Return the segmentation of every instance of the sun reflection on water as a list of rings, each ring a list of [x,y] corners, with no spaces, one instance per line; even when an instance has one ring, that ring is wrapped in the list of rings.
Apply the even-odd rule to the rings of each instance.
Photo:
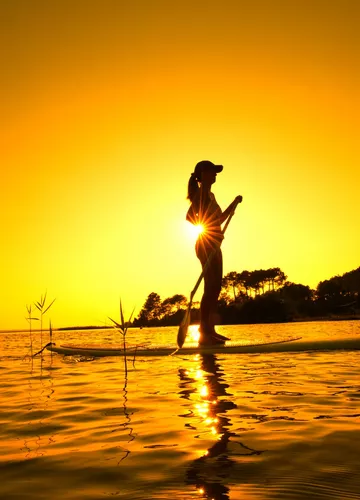
[[[190,342],[198,343],[200,337],[199,326],[200,325],[190,325],[188,329],[188,338]]]
[[[196,413],[201,420],[201,422],[209,432],[211,436],[216,437],[218,440],[222,435],[219,431],[219,420],[216,415],[217,395],[212,393],[208,378],[208,374],[204,371],[200,363],[200,357],[198,358],[199,364],[187,372],[196,382],[196,390],[198,402],[194,405]],[[208,451],[203,455],[204,456],[208,455]]]
[[[195,486],[197,495],[207,500],[229,500],[229,489],[225,483],[223,464],[228,462],[228,453],[227,446],[232,434],[229,430],[231,423],[229,417],[224,414],[236,406],[229,398],[226,390],[228,386],[224,380],[224,373],[215,355],[199,354],[192,357],[192,366],[188,365],[186,369],[178,370],[182,381],[182,396],[192,401],[192,411],[187,416],[191,417],[193,422],[189,428],[196,430],[196,437],[199,441],[196,457],[187,472],[187,481]],[[192,332],[198,332],[198,327],[193,327]],[[204,441],[207,441],[207,449],[204,449]]]

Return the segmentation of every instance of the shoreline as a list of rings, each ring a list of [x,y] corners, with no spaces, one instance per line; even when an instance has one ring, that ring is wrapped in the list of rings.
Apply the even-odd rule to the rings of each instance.
[[[316,322],[337,321],[355,321],[360,320],[360,315],[358,314],[352,314],[354,315],[342,316],[335,316],[327,317],[329,316],[322,317],[318,317],[294,318],[293,320],[289,321],[289,323],[296,322]]]
[[[355,315],[339,316],[334,316],[295,318],[289,321],[281,322],[282,324],[289,323],[325,322],[342,321],[360,321],[360,314],[353,314]],[[53,332],[58,331],[69,331],[104,330],[113,329],[113,326],[72,326],[68,327],[51,328]],[[29,333],[28,329],[11,329],[6,330],[0,330],[0,334],[9,333]],[[178,325],[162,325],[148,326],[144,325],[143,328],[154,328],[175,327]],[[267,323],[237,323],[233,325],[246,325],[269,324],[276,324],[280,322],[265,322]],[[140,327],[129,325],[128,329],[139,329]],[[31,333],[40,333],[41,329],[33,329]],[[42,329],[43,334],[49,333],[50,329]],[[229,326],[226,324],[220,324],[217,326]]]

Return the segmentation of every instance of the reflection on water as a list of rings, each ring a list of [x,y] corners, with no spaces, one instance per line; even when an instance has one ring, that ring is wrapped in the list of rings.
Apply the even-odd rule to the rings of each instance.
[[[127,388],[128,380],[126,372],[125,379],[123,389],[123,413],[125,417],[125,421],[122,424],[123,427],[128,433],[129,438],[128,443],[131,443],[135,439],[134,430],[131,424],[131,420],[132,412],[128,409],[127,405],[128,401],[128,393]],[[124,452],[124,456],[119,460],[118,464],[125,459],[126,459],[131,452],[128,448]]]
[[[50,445],[55,442],[54,435],[54,430],[48,425],[47,420],[51,412],[52,399],[54,394],[54,387],[52,373],[52,358],[49,357],[51,363],[44,365],[43,360],[39,360],[39,364],[34,363],[31,358],[26,358],[26,366],[29,370],[26,379],[27,388],[26,393],[26,402],[23,409],[26,413],[26,423],[27,429],[22,430],[25,435],[23,447],[19,449],[24,452],[24,458],[29,459],[45,456],[47,452],[46,449]]]
[[[186,471],[186,483],[195,485],[198,493],[207,499],[229,499],[230,490],[227,481],[230,469],[234,466],[233,455],[260,455],[263,451],[252,449],[237,439],[237,434],[231,431],[232,424],[230,411],[238,406],[230,400],[227,390],[230,386],[222,379],[223,371],[215,355],[207,354],[200,354],[195,356],[196,364],[194,368],[186,369],[179,368],[180,388],[180,397],[190,399],[190,394],[195,394],[194,412],[184,417],[193,419],[192,424],[186,423],[187,427],[200,430],[205,429],[212,437],[214,442],[208,449],[200,451],[200,457],[196,459]],[[229,455],[228,446],[230,440],[238,448]]]

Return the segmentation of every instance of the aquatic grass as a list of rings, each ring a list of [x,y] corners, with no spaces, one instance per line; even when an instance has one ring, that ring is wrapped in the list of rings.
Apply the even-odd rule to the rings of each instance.
[[[40,314],[40,342],[41,348],[43,343],[42,339],[43,327],[43,317],[53,304],[55,302],[56,298],[48,305],[46,305],[47,293],[46,291],[43,297],[41,294],[40,300],[36,302],[34,302],[35,307],[39,310]],[[52,339],[52,330],[50,327],[50,343]]]
[[[53,331],[52,333],[52,328],[51,319],[49,322],[49,340],[51,346],[52,343],[53,334],[52,336]],[[51,361],[52,359],[53,353],[54,352],[50,351],[51,355]]]
[[[33,356],[33,347],[32,328],[32,321],[38,321],[39,319],[40,318],[32,317],[32,305],[30,304],[31,305],[26,305],[27,313],[28,313],[28,317],[24,318],[28,321],[29,325],[29,333],[30,343],[31,359]]]
[[[120,300],[120,319],[121,323],[119,323],[110,317],[107,317],[112,321],[113,325],[113,328],[122,334],[123,338],[124,359],[125,377],[127,377],[127,360],[126,339],[126,335],[128,330],[128,326],[130,323],[134,313],[135,309],[135,306],[129,318],[128,322],[125,322],[124,317],[121,299]]]

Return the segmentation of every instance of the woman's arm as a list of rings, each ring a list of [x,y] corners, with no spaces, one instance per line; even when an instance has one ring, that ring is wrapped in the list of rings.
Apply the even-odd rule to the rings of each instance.
[[[221,219],[221,224],[227,219],[237,204],[242,202],[242,197],[243,196],[239,195],[234,200],[227,208],[222,214]]]

